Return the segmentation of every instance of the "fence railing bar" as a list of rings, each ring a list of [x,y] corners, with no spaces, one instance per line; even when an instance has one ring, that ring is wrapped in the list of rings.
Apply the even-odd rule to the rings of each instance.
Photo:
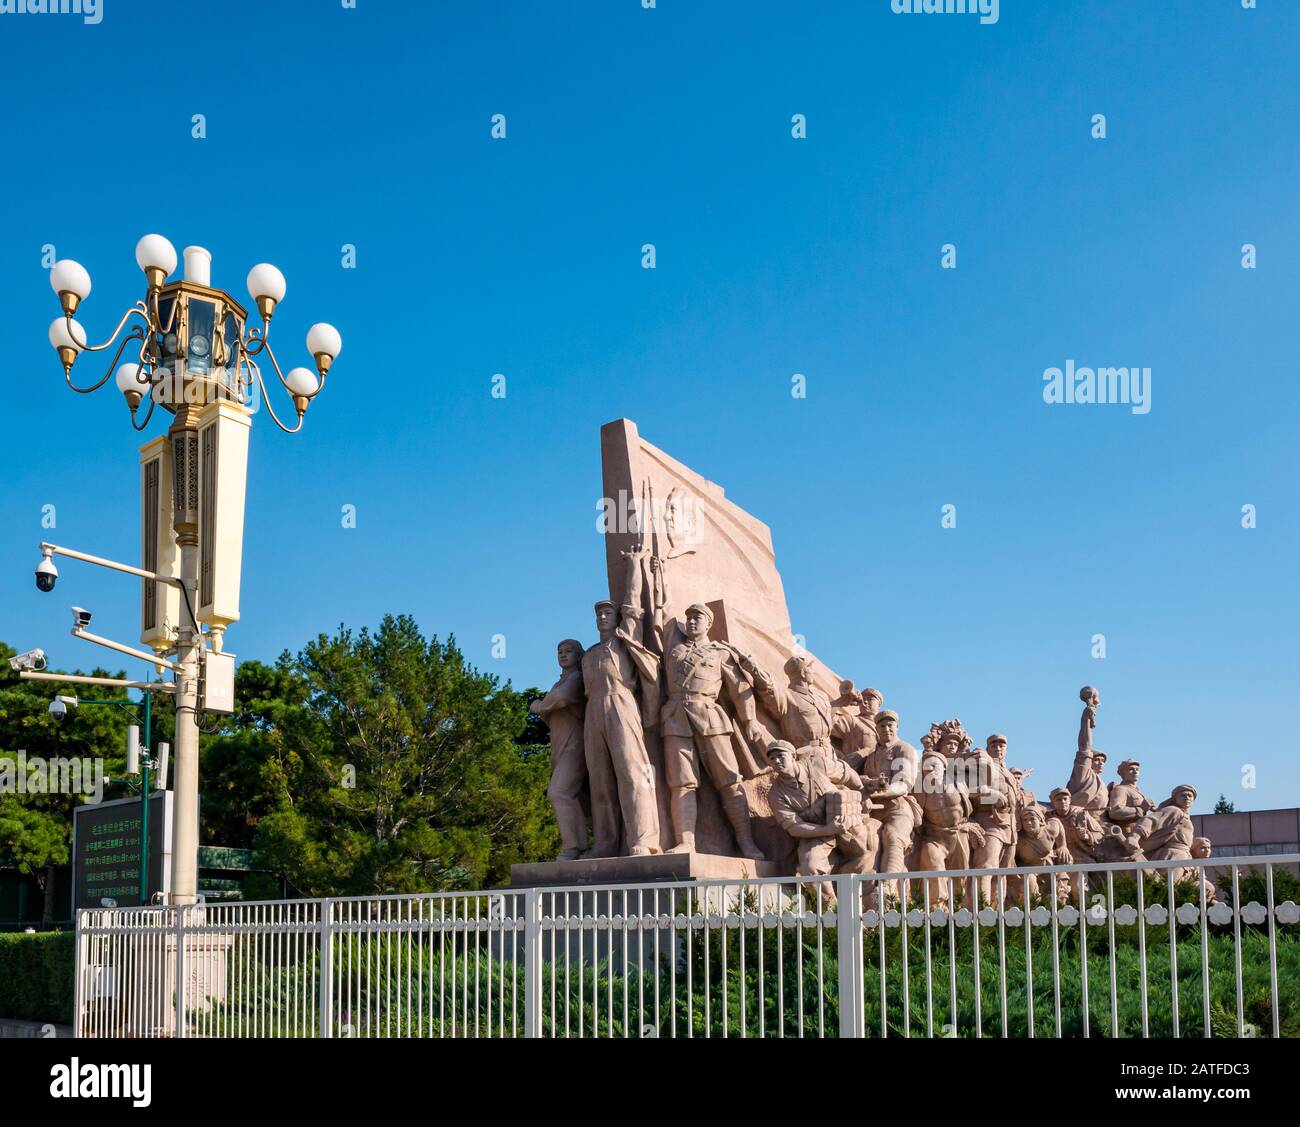
[[[1270,970],[1270,991],[1272,1026],[1272,1036],[1276,1038],[1280,1037],[1280,1033],[1276,933],[1276,926],[1273,866],[1269,862],[1266,866],[1266,889]]]
[[[1139,955],[1139,968],[1142,1038],[1149,1038],[1148,987],[1147,981],[1145,897],[1143,869],[1139,867],[1137,871],[1137,896]]]
[[[1234,945],[1234,963],[1235,969],[1237,1012],[1237,1034],[1239,1038],[1245,1036],[1243,976],[1241,942],[1241,907],[1238,864],[1234,863],[1232,869],[1233,894],[1232,898]]]

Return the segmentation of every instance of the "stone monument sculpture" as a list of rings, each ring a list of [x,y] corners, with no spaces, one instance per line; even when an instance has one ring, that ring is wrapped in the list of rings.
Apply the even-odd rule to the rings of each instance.
[[[1102,780],[1106,755],[1092,745],[1101,695],[1092,685],[1083,688],[1076,756],[1066,785],[1053,789],[1048,813],[1025,784],[1030,772],[1007,766],[1007,736],[997,732],[978,750],[958,719],[932,724],[915,748],[899,736],[899,719],[876,689],[858,690],[813,657],[794,636],[768,528],[725,497],[723,490],[641,438],[632,422],[620,419],[600,431],[605,496],[601,503],[609,592],[594,608],[599,640],[587,650],[571,638],[556,646],[561,676],[531,708],[551,729],[552,776],[548,792],[560,833],[559,863],[518,865],[521,884],[807,874],[826,902],[832,887],[819,880],[838,872],[905,872],[1025,867],[1106,860],[1193,859],[1208,857],[1209,845],[1194,841],[1189,812],[1196,790],[1182,785],[1158,808],[1139,790],[1140,763],[1125,759],[1111,788]],[[1046,895],[1042,880],[934,880],[927,889],[934,907],[996,903],[1008,883],[1015,899]],[[916,896],[897,878],[879,886],[881,906]],[[1069,895],[1072,881],[1057,879],[1057,895]],[[1171,879],[1199,878],[1191,864]]]
[[[557,644],[557,658],[562,674],[543,698],[532,702],[529,709],[547,724],[551,737],[551,780],[547,793],[556,817],[563,849],[557,860],[576,860],[587,847],[590,800],[584,742],[584,723],[586,708],[582,664],[586,647],[574,639],[566,639]]]

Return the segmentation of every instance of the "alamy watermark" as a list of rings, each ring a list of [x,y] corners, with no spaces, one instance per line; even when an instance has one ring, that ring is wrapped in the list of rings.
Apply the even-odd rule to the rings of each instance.
[[[977,14],[981,25],[997,24],[999,17],[999,0],[891,0],[891,10],[896,14]]]
[[[61,794],[82,795],[89,804],[97,804],[103,800],[105,779],[104,761],[98,758],[78,757],[71,758],[30,756],[21,749],[15,756],[0,757],[0,794],[35,795]]]
[[[16,14],[23,15],[80,15],[86,25],[97,25],[103,20],[103,0],[0,0],[0,15]]]
[[[1076,367],[1074,359],[1068,359],[1064,368],[1050,367],[1043,371],[1043,401],[1048,404],[1074,404],[1129,405],[1133,414],[1145,416],[1151,409],[1152,373],[1151,367]]]

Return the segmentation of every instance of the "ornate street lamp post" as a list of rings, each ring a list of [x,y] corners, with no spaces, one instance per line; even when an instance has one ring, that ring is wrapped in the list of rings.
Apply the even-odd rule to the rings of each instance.
[[[129,408],[134,429],[144,431],[158,406],[174,416],[167,433],[141,446],[143,528],[141,569],[46,544],[37,577],[40,590],[51,590],[57,573],[50,556],[60,553],[142,577],[141,641],[152,649],[158,671],[173,670],[176,705],[172,902],[184,904],[195,901],[198,835],[198,710],[229,711],[233,708],[233,656],[223,653],[224,632],[238,617],[248,433],[255,407],[254,387],[280,430],[296,434],[341,348],[341,336],[330,324],[312,324],[305,340],[314,365],[282,372],[269,342],[271,320],[287,289],[284,277],[276,267],[262,262],[249,272],[246,283],[261,323],[250,327],[248,313],[228,292],[211,286],[209,253],[201,247],[186,247],[182,279],[168,281],[178,263],[174,247],[161,235],[149,234],[138,242],[135,257],[146,278],[146,295],[127,310],[106,342],[92,346],[74,316],[91,291],[91,277],[81,264],[65,259],[54,263],[49,278],[63,309],[48,331],[71,389],[81,394],[94,392],[113,377]],[[99,381],[82,387],[73,382],[72,371],[81,354],[109,350],[120,338],[110,364]],[[298,419],[292,427],[281,421],[268,397],[261,364],[265,359],[289,395]],[[74,634],[147,659],[149,655],[74,629]]]

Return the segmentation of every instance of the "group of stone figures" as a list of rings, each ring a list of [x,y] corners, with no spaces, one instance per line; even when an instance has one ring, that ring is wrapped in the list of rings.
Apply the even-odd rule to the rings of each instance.
[[[992,734],[979,749],[956,718],[930,726],[919,751],[898,736],[899,719],[875,689],[857,690],[846,680],[835,701],[813,683],[813,658],[797,651],[785,664],[785,684],[727,642],[708,639],[713,614],[703,603],[689,606],[678,623],[662,614],[662,562],[638,548],[623,554],[629,565],[624,605],[603,600],[594,606],[599,642],[588,648],[572,638],[558,643],[560,679],[531,709],[549,724],[552,743],[551,798],[564,846],[559,860],[659,853],[666,837],[672,852],[695,852],[702,780],[715,789],[739,854],[755,862],[774,861],[799,875],[952,870],[1209,857],[1209,839],[1195,837],[1189,812],[1197,791],[1184,783],[1158,806],[1140,792],[1138,761],[1124,760],[1112,785],[1102,780],[1106,756],[1091,745],[1100,695],[1087,686],[1073,771],[1045,809],[1023,783],[1028,772],[1006,766],[1007,737]],[[989,875],[978,879],[979,903],[1048,893],[1029,875],[996,882]],[[929,890],[932,906],[944,905],[952,894],[971,906],[975,880],[932,878]],[[760,848],[753,830],[757,820],[780,827],[783,841]],[[886,902],[899,900],[898,879],[881,882]],[[1058,898],[1070,896],[1072,883],[1064,873],[1055,881]],[[782,738],[770,739],[757,714],[760,707]],[[1196,879],[1197,868],[1170,870],[1173,880]],[[642,584],[647,580],[654,590],[648,613],[642,606]],[[661,808],[671,817],[671,835],[661,834]],[[661,807],[656,778],[666,782],[668,802]],[[757,818],[750,799],[757,795],[766,808]],[[661,770],[652,761],[651,746],[661,750]]]

